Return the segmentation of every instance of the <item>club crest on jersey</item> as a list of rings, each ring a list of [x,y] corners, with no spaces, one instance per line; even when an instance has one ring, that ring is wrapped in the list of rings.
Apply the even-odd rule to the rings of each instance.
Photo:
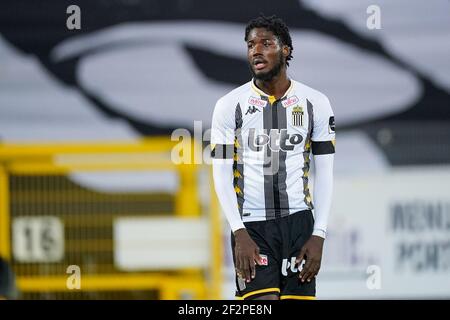
[[[303,109],[302,107],[297,105],[292,110],[292,125],[295,126],[303,126],[303,116],[304,114]]]
[[[287,108],[293,105],[298,103],[299,101],[298,97],[296,95],[289,97],[281,102],[284,108]]]
[[[268,101],[262,100],[262,99],[251,96],[248,101],[249,104],[255,106],[262,107],[266,106],[267,102]]]

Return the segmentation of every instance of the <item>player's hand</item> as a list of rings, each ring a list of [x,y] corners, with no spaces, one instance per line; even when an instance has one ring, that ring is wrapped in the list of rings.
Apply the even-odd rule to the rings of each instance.
[[[256,273],[255,268],[255,264],[261,265],[261,258],[259,254],[259,248],[250,236],[245,228],[234,231],[235,241],[235,249],[236,271],[237,275],[243,279],[247,282],[249,282],[254,278]]]
[[[323,249],[324,238],[314,235],[310,237],[310,238],[302,248],[296,260],[296,265],[300,266],[303,260],[306,260],[305,264],[302,270],[299,275],[300,280],[303,282],[310,282],[318,273],[320,269]]]

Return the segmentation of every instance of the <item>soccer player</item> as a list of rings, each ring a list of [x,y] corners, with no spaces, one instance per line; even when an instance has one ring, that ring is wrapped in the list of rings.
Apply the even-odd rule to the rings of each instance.
[[[328,98],[323,94],[287,76],[287,69],[292,58],[293,47],[288,28],[282,20],[274,16],[269,17],[261,16],[248,23],[245,32],[248,61],[253,79],[219,99],[214,110],[211,136],[214,182],[219,201],[232,230],[232,245],[236,276],[236,297],[243,299],[277,300],[282,299],[315,299],[315,278],[320,269],[323,245],[326,236],[327,222],[331,205],[335,143],[334,117]],[[314,207],[308,185],[311,151],[315,166]]]

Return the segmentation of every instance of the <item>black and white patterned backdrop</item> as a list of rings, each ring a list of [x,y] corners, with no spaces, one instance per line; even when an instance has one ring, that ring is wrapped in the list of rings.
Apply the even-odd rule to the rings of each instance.
[[[245,22],[261,13],[276,14],[284,19],[290,27],[294,44],[294,58],[289,69],[289,76],[322,91],[329,96],[336,114],[339,148],[349,155],[356,148],[361,161],[371,163],[373,168],[392,165],[450,163],[450,58],[450,2],[443,0],[430,2],[398,0],[376,2],[381,11],[381,29],[369,30],[365,24],[369,14],[365,11],[372,1],[233,1],[141,1],[137,0],[61,1],[34,1],[19,0],[0,2],[0,139],[8,141],[59,140],[133,139],[142,135],[169,134],[175,127],[193,128],[193,120],[201,120],[205,129],[209,126],[215,101],[229,90],[249,80],[250,75],[246,62],[246,51],[243,35]],[[81,30],[68,30],[66,9],[73,3],[81,8]]]

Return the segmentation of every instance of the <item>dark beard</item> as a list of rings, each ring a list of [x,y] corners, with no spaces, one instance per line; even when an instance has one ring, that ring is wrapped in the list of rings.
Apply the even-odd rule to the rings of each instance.
[[[251,72],[254,79],[266,82],[266,81],[270,81],[279,74],[284,64],[283,58],[281,54],[280,53],[278,63],[270,70],[264,73],[261,73],[257,75],[254,71],[253,67],[251,65],[250,68]]]

